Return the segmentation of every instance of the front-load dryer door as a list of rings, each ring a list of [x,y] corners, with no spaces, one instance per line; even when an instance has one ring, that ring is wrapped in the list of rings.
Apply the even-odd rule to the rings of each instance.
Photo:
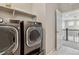
[[[41,27],[37,27],[31,26],[33,27],[28,27],[28,29],[26,31],[26,42],[27,46],[32,47],[41,43],[42,37],[42,28]]]
[[[18,39],[17,41],[18,37],[18,33],[16,28],[11,26],[0,26],[0,54],[10,53],[11,51],[11,53],[15,52],[16,48],[17,50],[18,44]]]

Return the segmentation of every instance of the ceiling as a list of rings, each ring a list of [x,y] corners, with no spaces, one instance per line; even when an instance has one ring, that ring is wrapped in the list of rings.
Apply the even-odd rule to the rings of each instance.
[[[60,6],[59,7],[62,12],[66,12],[74,10],[78,10],[79,8],[79,3],[61,3],[59,4]]]

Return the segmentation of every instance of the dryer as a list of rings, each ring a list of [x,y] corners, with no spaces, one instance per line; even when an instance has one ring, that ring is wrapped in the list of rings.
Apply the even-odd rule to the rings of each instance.
[[[41,42],[43,38],[43,32],[42,23],[38,22],[32,22],[30,21],[26,23],[24,22],[25,23],[24,26],[24,54],[26,55],[30,53],[32,51],[36,49],[42,48],[41,47]]]
[[[5,18],[4,20],[0,18],[0,54],[3,55],[20,55],[20,35],[21,37],[20,32],[20,21],[18,20],[10,20],[6,22],[5,23]],[[2,20],[3,20],[3,21],[2,22]]]

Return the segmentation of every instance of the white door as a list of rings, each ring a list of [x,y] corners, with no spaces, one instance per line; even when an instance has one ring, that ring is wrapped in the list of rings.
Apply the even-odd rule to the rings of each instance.
[[[61,13],[57,8],[56,13],[56,50],[59,50],[61,46],[61,41],[62,37],[61,33],[62,35],[62,14]]]

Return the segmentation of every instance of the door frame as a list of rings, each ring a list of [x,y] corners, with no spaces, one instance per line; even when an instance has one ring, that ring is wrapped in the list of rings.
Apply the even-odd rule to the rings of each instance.
[[[57,18],[56,14],[57,16],[56,12],[57,8],[55,11],[55,50],[57,50],[57,33],[56,35],[57,31]]]
[[[57,43],[58,45],[57,40],[57,15],[56,17],[57,13],[57,9],[59,11],[57,8],[55,11],[55,50],[59,50],[57,48]],[[61,12],[61,11],[60,10],[60,12]]]

